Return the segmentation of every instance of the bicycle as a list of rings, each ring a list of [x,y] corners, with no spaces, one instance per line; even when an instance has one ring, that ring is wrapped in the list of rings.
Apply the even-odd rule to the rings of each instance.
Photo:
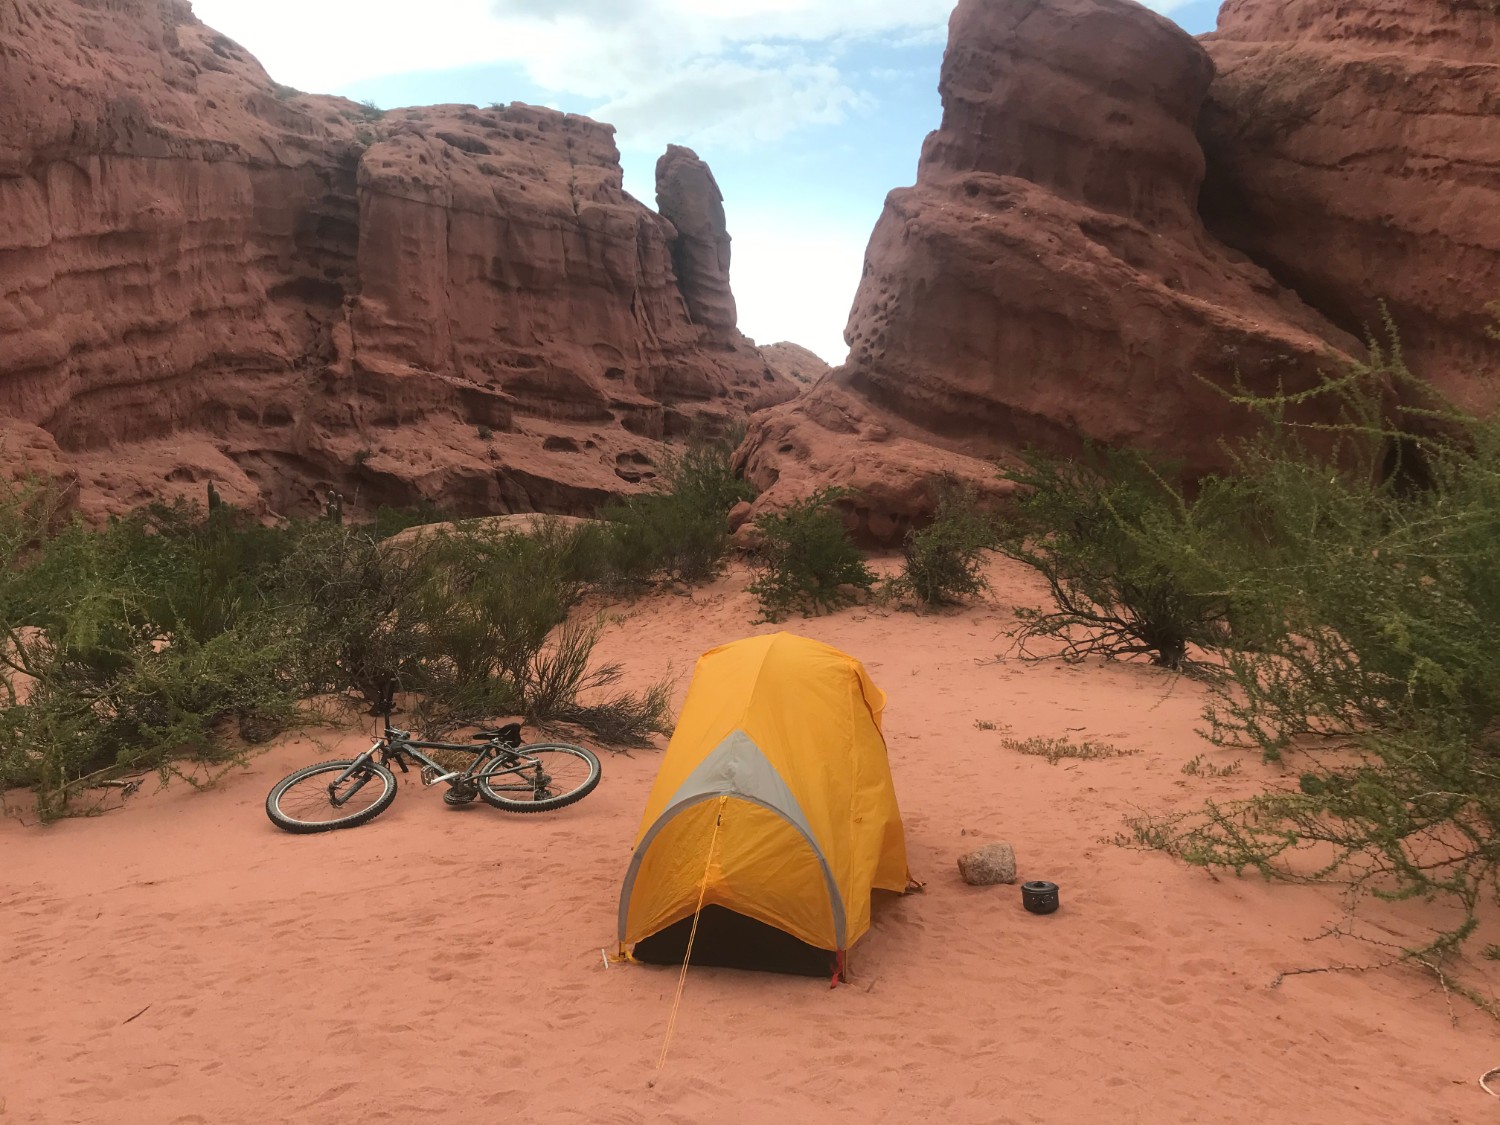
[[[417,740],[410,731],[390,726],[394,687],[387,689],[384,705],[384,729],[369,749],[355,759],[323,762],[299,769],[276,783],[266,798],[266,814],[277,827],[300,834],[355,827],[369,822],[390,806],[396,796],[397,782],[392,763],[409,774],[408,758],[420,764],[420,778],[424,787],[446,782],[445,802],[453,807],[471,804],[476,797],[501,810],[522,813],[551,811],[575,803],[592,792],[602,778],[599,759],[584,747],[557,742],[522,743],[520,722],[475,732],[466,743]],[[423,750],[475,752],[475,759],[463,770],[448,770]]]

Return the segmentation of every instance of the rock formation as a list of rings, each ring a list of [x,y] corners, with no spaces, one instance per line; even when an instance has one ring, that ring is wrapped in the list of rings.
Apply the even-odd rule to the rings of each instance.
[[[733,331],[737,322],[737,311],[729,283],[730,243],[721,193],[709,167],[691,149],[671,144],[655,166],[658,212],[675,226],[678,235],[673,245],[673,263],[694,324]]]
[[[306,513],[329,487],[342,492],[350,510],[427,501],[467,514],[534,509],[588,514],[599,501],[649,478],[658,440],[795,393],[735,328],[725,272],[709,270],[702,246],[728,240],[711,174],[688,167],[672,176],[683,217],[717,216],[717,225],[679,229],[626,195],[610,126],[536,107],[432,107],[388,112],[277,86],[241,47],[196,21],[186,0],[10,0],[0,7],[0,467],[71,473],[86,512],[114,511],[215,480],[225,499],[263,511]],[[693,265],[687,278],[676,272],[674,256]]]
[[[804,347],[788,341],[761,346],[760,351],[773,370],[803,386],[811,386],[832,369],[828,363],[815,353]]]
[[[1210,167],[1200,206],[1210,231],[1263,265],[1341,327],[1358,334],[1381,330],[1380,300],[1387,302],[1412,369],[1472,408],[1499,402],[1500,342],[1489,335],[1485,304],[1500,299],[1500,6],[1489,0],[1370,0],[1354,5],[1333,0],[1230,0],[1222,11],[1218,33],[1203,40],[1219,70],[1198,128]]]
[[[847,363],[807,394],[757,417],[739,458],[769,504],[823,482],[859,489],[853,509],[865,538],[890,543],[931,507],[934,473],[949,470],[992,492],[999,491],[989,459],[1029,445],[1071,452],[1085,439],[1149,449],[1199,472],[1223,464],[1219,439],[1244,430],[1251,418],[1212,387],[1241,378],[1252,386],[1301,385],[1359,345],[1251,262],[1209,237],[1195,209],[1205,161],[1193,130],[1214,71],[1206,51],[1176,25],[1130,0],[959,0],[942,71],[943,122],[924,145],[915,187],[891,192],[870,243],[846,333],[851,350]]]

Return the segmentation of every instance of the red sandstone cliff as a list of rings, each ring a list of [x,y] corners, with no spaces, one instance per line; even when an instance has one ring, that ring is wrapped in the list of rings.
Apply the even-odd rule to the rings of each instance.
[[[1218,70],[1198,130],[1209,161],[1201,208],[1209,227],[1221,240],[1253,257],[1335,322],[1355,333],[1380,328],[1380,300],[1388,302],[1412,369],[1472,407],[1499,402],[1500,344],[1490,334],[1486,304],[1500,299],[1500,7],[1491,0],[1367,0],[1358,4],[1328,0],[1230,0],[1221,13],[1218,33],[1204,39]]]
[[[1218,441],[1249,421],[1203,380],[1227,386],[1238,374],[1254,387],[1303,382],[1357,344],[1244,257],[1219,245],[1204,229],[1195,208],[1205,163],[1193,130],[1214,71],[1206,51],[1173,23],[1128,0],[959,0],[942,71],[943,122],[925,143],[915,187],[891,192],[872,237],[846,333],[852,351],[846,363],[801,398],[760,415],[740,453],[748,475],[767,490],[763,505],[826,482],[860,490],[853,507],[867,538],[890,542],[930,507],[932,475],[947,469],[995,492],[995,472],[986,460],[1031,445],[1069,452],[1086,439],[1149,449],[1202,471],[1223,463]]]
[[[657,441],[695,424],[788,398],[794,390],[735,328],[726,275],[679,275],[673,256],[699,264],[703,238],[728,240],[711,174],[679,178],[673,204],[682,214],[718,217],[719,229],[679,230],[625,194],[610,126],[538,108],[432,107],[386,113],[277,86],[242,48],[198,22],[184,0],[10,0],[0,7],[0,465],[74,474],[85,510],[112,511],[214,480],[227,499],[266,511],[305,512],[332,486],[355,508],[430,501],[464,512],[531,510],[582,512],[649,475]],[[689,314],[695,300],[712,308],[706,319]]]
[[[943,125],[926,140],[915,187],[892,191],[872,237],[846,332],[850,358],[803,397],[758,415],[738,457],[770,506],[829,482],[859,489],[853,512],[867,538],[891,543],[931,509],[934,475],[948,470],[998,493],[990,462],[1029,445],[1067,453],[1085,439],[1151,450],[1201,472],[1222,465],[1220,444],[1248,422],[1207,384],[1297,385],[1359,350],[1366,331],[1380,331],[1379,301],[1388,301],[1414,371],[1475,407],[1500,403],[1500,345],[1486,331],[1485,304],[1500,298],[1500,12],[1492,0],[1228,0],[1216,34],[1198,42],[1133,0],[959,0],[942,69]]]

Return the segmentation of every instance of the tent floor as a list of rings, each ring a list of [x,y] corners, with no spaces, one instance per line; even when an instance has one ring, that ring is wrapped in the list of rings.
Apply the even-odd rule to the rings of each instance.
[[[834,953],[807,944],[781,930],[712,903],[702,910],[690,962],[695,965],[778,972],[827,978],[833,972]],[[633,953],[636,960],[652,964],[670,965],[682,963],[692,923],[690,916],[636,943]]]

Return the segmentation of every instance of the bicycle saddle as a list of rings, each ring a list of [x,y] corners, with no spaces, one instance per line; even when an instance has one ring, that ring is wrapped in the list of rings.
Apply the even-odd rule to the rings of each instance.
[[[518,722],[513,722],[495,729],[481,730],[476,731],[471,735],[471,739],[483,741],[496,740],[512,746],[520,745],[522,724]]]

